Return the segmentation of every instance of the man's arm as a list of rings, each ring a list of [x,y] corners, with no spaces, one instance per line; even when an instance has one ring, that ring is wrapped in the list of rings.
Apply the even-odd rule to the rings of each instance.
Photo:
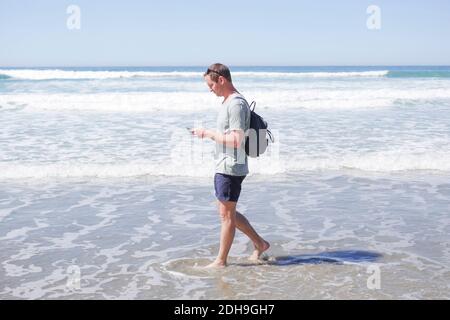
[[[217,143],[226,145],[227,147],[234,148],[238,148],[241,144],[245,136],[243,130],[233,130],[226,134],[222,134],[214,130],[198,128],[199,129],[192,129],[192,133],[200,138],[209,138],[213,140]]]

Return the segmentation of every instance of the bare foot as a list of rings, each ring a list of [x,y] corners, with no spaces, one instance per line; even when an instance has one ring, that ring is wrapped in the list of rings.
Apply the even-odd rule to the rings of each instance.
[[[224,263],[219,261],[215,261],[203,267],[204,268],[222,268],[226,267],[226,263]]]
[[[258,261],[263,252],[270,248],[270,243],[264,240],[263,241],[261,244],[255,245],[255,249],[251,256],[249,258],[250,261]]]

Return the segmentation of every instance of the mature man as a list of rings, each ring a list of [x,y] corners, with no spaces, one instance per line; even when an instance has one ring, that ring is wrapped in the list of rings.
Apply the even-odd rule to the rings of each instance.
[[[221,221],[220,248],[218,255],[214,262],[206,267],[226,267],[228,254],[234,238],[236,227],[250,238],[254,245],[255,250],[250,257],[251,260],[258,260],[262,253],[268,249],[270,244],[261,237],[253,228],[245,217],[235,209],[240,195],[242,182],[248,173],[248,161],[244,146],[245,140],[245,132],[249,129],[250,119],[250,111],[247,101],[234,87],[229,68],[222,64],[217,63],[210,66],[204,74],[205,80],[212,93],[224,98],[218,114],[217,123],[217,130],[198,128],[193,129],[192,133],[200,138],[210,138],[216,142],[216,171],[214,179],[215,192]]]

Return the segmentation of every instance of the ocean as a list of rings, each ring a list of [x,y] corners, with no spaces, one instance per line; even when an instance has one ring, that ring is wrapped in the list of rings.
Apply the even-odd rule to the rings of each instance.
[[[256,101],[256,111],[267,121],[275,139],[265,155],[249,161],[250,173],[244,182],[238,209],[271,244],[266,262],[253,265],[246,260],[252,247],[247,238],[238,231],[230,255],[230,266],[222,270],[205,270],[198,267],[213,261],[218,250],[220,223],[213,190],[214,143],[193,138],[185,127],[214,127],[221,99],[210,93],[202,77],[205,67],[0,68],[0,299],[404,299],[450,299],[450,66],[378,66],[374,67],[231,67],[234,85],[250,101]]]

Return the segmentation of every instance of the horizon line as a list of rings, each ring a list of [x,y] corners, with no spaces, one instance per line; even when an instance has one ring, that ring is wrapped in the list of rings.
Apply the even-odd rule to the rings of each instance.
[[[171,68],[182,67],[198,68],[202,68],[209,67],[206,65],[100,65],[96,66],[92,65],[60,65],[50,66],[46,65],[42,66],[32,66],[26,65],[19,66],[0,66],[1,69],[8,68],[109,68],[158,68],[156,67],[162,68],[167,67]],[[450,67],[450,64],[382,64],[364,65],[360,64],[352,65],[243,65],[236,65],[230,64],[226,66],[232,67]]]

